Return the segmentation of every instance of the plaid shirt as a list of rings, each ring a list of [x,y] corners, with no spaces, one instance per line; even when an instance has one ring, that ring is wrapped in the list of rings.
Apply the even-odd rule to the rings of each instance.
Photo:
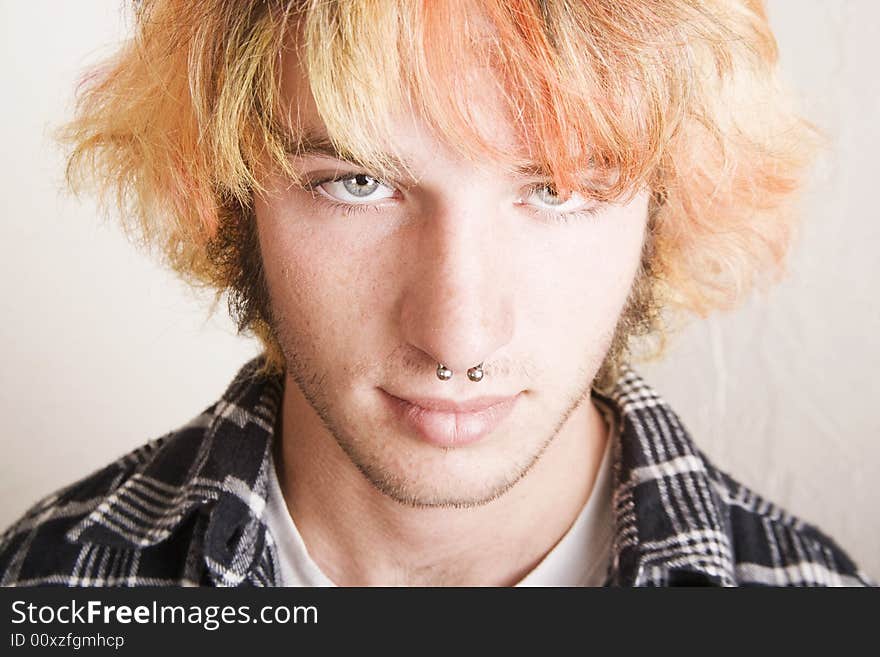
[[[263,520],[274,430],[283,390],[283,378],[256,378],[257,358],[243,367],[220,401],[180,429],[148,443],[101,470],[41,500],[0,536],[0,584],[7,586],[279,585],[278,549]],[[618,415],[613,445],[613,510],[615,533],[607,584],[626,586],[707,585],[761,585],[852,586],[873,584],[830,538],[734,481],[707,462],[668,406],[630,369],[604,401]]]

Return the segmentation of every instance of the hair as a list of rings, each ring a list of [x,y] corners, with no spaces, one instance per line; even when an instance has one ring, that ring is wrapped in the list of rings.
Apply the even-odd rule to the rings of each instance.
[[[603,370],[611,373],[624,357],[631,334],[662,336],[668,331],[659,308],[700,314],[735,305],[750,289],[780,273],[794,227],[793,192],[801,185],[819,133],[796,112],[776,73],[777,50],[762,0],[489,0],[452,2],[429,0],[238,0],[140,0],[135,6],[134,36],[108,61],[91,71],[80,85],[76,115],[62,133],[71,146],[67,177],[75,190],[89,182],[122,210],[123,225],[146,246],[158,248],[166,263],[187,281],[229,295],[230,310],[240,329],[257,335],[265,349],[264,371],[283,371],[284,362],[273,328],[251,206],[265,166],[293,175],[288,153],[299,129],[281,95],[281,64],[287,54],[298,56],[332,143],[378,173],[390,171],[378,148],[401,107],[418,111],[439,135],[468,157],[507,159],[475,128],[466,77],[475,66],[492,67],[513,123],[554,184],[570,190],[582,184],[578,175],[587,165],[607,174],[587,191],[597,199],[619,199],[645,186],[650,190],[649,231],[640,274]]]

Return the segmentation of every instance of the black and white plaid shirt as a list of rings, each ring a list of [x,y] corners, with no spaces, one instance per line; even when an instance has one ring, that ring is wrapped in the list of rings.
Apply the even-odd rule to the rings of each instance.
[[[143,585],[277,586],[280,582],[277,549],[264,521],[272,440],[283,389],[282,378],[255,378],[256,359],[243,367],[220,401],[180,429],[144,445],[101,470],[41,500],[0,537],[0,585],[138,586]],[[830,538],[729,478],[706,461],[669,407],[631,370],[623,375],[606,403],[617,413],[617,433],[613,437],[614,471],[613,511],[615,530],[608,584],[628,586],[701,585],[766,585],[853,586],[873,584]]]

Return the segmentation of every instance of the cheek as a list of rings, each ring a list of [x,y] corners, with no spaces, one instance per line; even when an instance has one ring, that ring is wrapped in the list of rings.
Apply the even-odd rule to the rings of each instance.
[[[349,221],[318,221],[294,203],[256,201],[255,205],[266,276],[279,329],[300,342],[308,337],[316,349],[331,344],[336,351],[353,354],[366,347],[377,348],[396,332],[394,306],[400,291],[395,286],[413,256],[402,233],[373,221],[370,230],[357,230],[358,222],[372,218],[353,218]],[[599,343],[613,332],[639,263],[647,209],[647,195],[624,206],[613,206],[601,215],[570,224],[521,227],[508,237],[502,286],[514,305],[515,326],[512,351],[570,350],[596,349]]]
[[[526,276],[532,281],[530,304],[534,310],[528,313],[543,327],[556,326],[563,339],[584,340],[583,331],[602,334],[612,332],[624,305],[640,263],[647,212],[647,200],[638,197],[626,206],[613,206],[601,215],[589,218],[579,224],[565,225],[549,232],[545,240],[533,240],[533,244],[543,244],[535,257],[530,258],[531,270]]]
[[[254,203],[266,276],[276,320],[300,333],[304,332],[329,344],[332,337],[343,341],[357,327],[366,331],[370,318],[375,318],[385,292],[380,282],[383,262],[374,255],[383,252],[349,227],[344,231],[333,225],[324,226],[294,204],[281,201],[270,203],[259,199]]]

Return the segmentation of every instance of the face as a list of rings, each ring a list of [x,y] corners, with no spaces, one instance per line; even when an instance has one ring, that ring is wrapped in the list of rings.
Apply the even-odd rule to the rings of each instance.
[[[604,358],[639,265],[647,218],[648,195],[643,190],[625,203],[602,203],[577,195],[556,194],[546,177],[511,172],[498,162],[469,160],[434,135],[417,114],[401,114],[383,149],[406,163],[409,176],[388,180],[324,151],[292,156],[301,184],[277,174],[265,177],[265,192],[255,199],[255,213],[275,332],[288,364],[288,393],[297,396],[300,412],[308,415],[375,487],[400,502],[420,506],[472,506],[497,498],[526,474],[553,438],[589,405],[591,383]],[[484,92],[476,94],[484,133],[501,148],[519,152],[523,147],[496,97]],[[296,65],[285,68],[284,93],[306,131],[319,140],[325,129]],[[473,383],[465,372],[481,363],[485,377]],[[436,376],[439,362],[454,373],[446,382]]]

